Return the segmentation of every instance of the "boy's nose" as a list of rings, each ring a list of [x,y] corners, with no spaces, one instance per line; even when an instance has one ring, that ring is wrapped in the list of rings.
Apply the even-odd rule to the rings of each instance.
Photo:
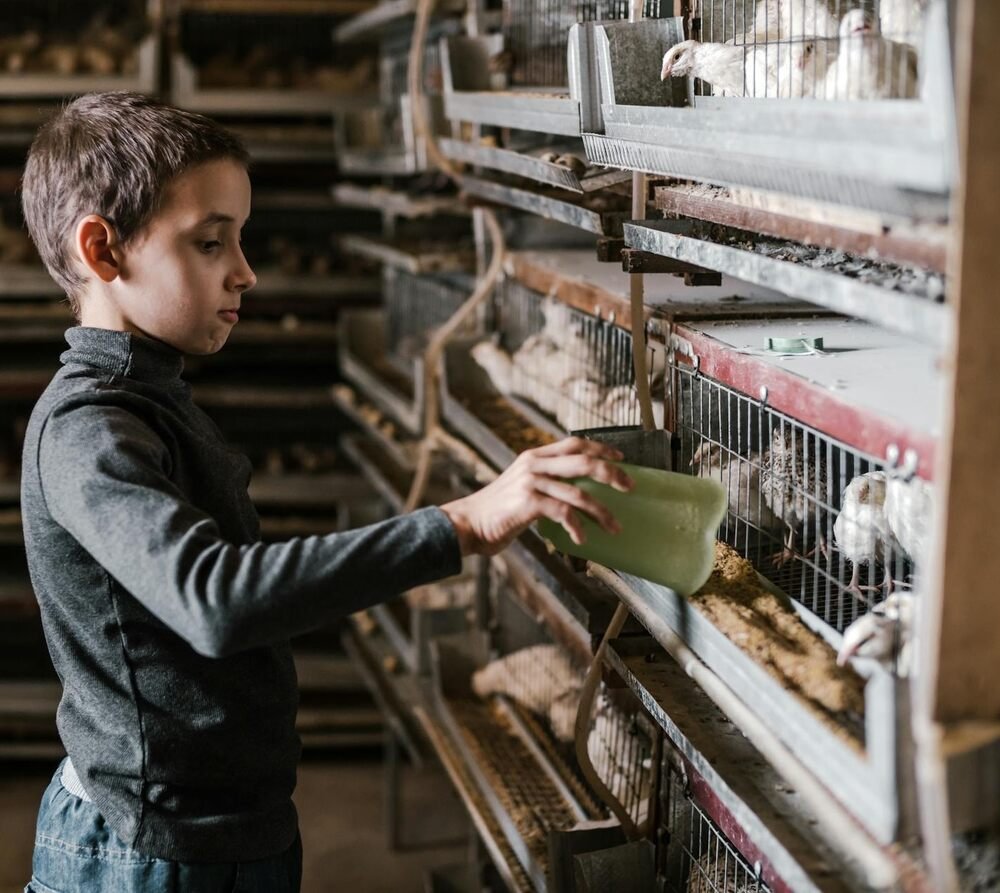
[[[229,290],[244,292],[251,290],[256,285],[257,281],[256,275],[244,257],[240,266],[230,274]]]

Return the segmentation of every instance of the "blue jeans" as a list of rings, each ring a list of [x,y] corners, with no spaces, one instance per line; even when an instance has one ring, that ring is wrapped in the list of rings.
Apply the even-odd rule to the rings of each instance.
[[[301,839],[297,836],[292,846],[282,855],[260,860],[236,863],[182,863],[158,859],[133,850],[107,825],[95,805],[69,793],[61,782],[61,764],[43,795],[38,818],[31,879],[24,893],[299,893],[302,868]]]

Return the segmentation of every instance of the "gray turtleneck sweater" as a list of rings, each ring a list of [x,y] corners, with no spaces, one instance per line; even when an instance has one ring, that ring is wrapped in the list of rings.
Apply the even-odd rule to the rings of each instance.
[[[291,799],[300,747],[294,727],[298,691],[288,638],[413,587],[460,571],[461,559],[454,528],[440,509],[430,508],[351,532],[260,544],[258,519],[246,492],[252,469],[247,458],[228,447],[216,426],[196,407],[182,378],[182,354],[159,342],[119,332],[79,327],[69,330],[61,367],[34,409],[26,435],[22,476],[22,512],[29,567],[53,664],[64,686],[57,717],[60,736],[84,788],[117,835],[144,854],[177,861],[236,861],[262,858],[282,852],[295,840],[296,816]]]

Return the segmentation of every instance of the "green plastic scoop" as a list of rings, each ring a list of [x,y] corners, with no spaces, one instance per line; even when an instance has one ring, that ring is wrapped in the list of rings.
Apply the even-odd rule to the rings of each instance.
[[[578,547],[561,526],[544,518],[538,522],[539,532],[562,552],[594,561],[666,586],[685,596],[695,593],[707,580],[714,564],[716,534],[727,510],[726,492],[720,483],[711,479],[616,462],[635,482],[634,490],[623,493],[589,478],[575,479],[573,483],[590,494],[610,510],[623,528],[619,534],[610,534],[580,511],[586,540]]]

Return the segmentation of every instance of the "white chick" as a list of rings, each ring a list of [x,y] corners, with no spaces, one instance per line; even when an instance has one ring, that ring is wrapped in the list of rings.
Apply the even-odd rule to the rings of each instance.
[[[841,510],[834,524],[834,534],[837,545],[854,566],[848,589],[860,596],[862,589],[859,585],[860,568],[873,562],[881,564],[885,567],[885,578],[883,583],[888,593],[892,591],[891,560],[903,550],[890,529],[885,510],[886,486],[886,473],[881,471],[875,471],[853,478],[844,491]],[[876,587],[863,587],[870,590]]]
[[[919,568],[927,553],[933,528],[934,504],[934,494],[932,484],[916,477],[908,481],[890,477],[886,483],[885,512],[889,528],[907,554]]]
[[[502,394],[507,395],[513,392],[513,362],[511,356],[491,340],[485,340],[474,345],[470,352],[473,359],[487,374],[496,389]]]
[[[711,83],[715,95],[788,98],[813,96],[817,83],[824,83],[831,60],[827,41],[805,40],[799,42],[754,46],[738,46],[689,40],[676,45],[665,53],[661,70],[661,78],[689,76]]]
[[[759,454],[751,453],[750,457],[732,456],[725,453],[720,445],[704,441],[692,457],[691,464],[697,475],[718,481],[727,489],[730,512],[761,531],[772,531],[779,529],[782,525],[763,499],[760,480],[761,464]]]
[[[833,37],[837,34],[838,23],[830,8],[830,0],[760,0],[756,8],[753,31],[749,31],[742,39],[732,41],[737,43],[760,44],[767,42],[808,36],[821,37]]]
[[[525,648],[493,661],[472,675],[472,688],[481,699],[496,694],[508,696],[526,709],[549,718],[553,731],[560,740],[572,742],[574,735],[573,728],[583,680],[582,675],[573,665],[563,650],[556,645],[544,644]]]
[[[569,381],[564,391],[565,397],[560,401],[556,414],[557,422],[568,431],[572,431],[602,426],[601,410],[606,396],[606,390],[598,383],[585,378],[578,378]]]
[[[843,666],[854,656],[875,659],[896,670],[900,676],[908,676],[913,668],[913,632],[916,616],[916,596],[912,593],[896,592],[850,625],[845,631],[837,659],[838,665]]]
[[[922,37],[924,17],[927,6],[927,0],[879,0],[878,13],[883,36],[897,42],[908,44],[916,50],[919,50]]]
[[[640,411],[638,397],[634,385],[619,385],[609,389],[601,410],[601,415],[607,424],[614,426],[625,426],[638,424],[640,419]],[[661,430],[664,426],[664,407],[661,392],[658,398],[655,387],[652,404],[655,427]]]
[[[917,96],[918,78],[916,53],[911,46],[884,38],[879,31],[878,20],[869,13],[856,8],[845,15],[840,25],[838,53],[821,86],[824,98],[839,100],[865,100],[911,98]]]

